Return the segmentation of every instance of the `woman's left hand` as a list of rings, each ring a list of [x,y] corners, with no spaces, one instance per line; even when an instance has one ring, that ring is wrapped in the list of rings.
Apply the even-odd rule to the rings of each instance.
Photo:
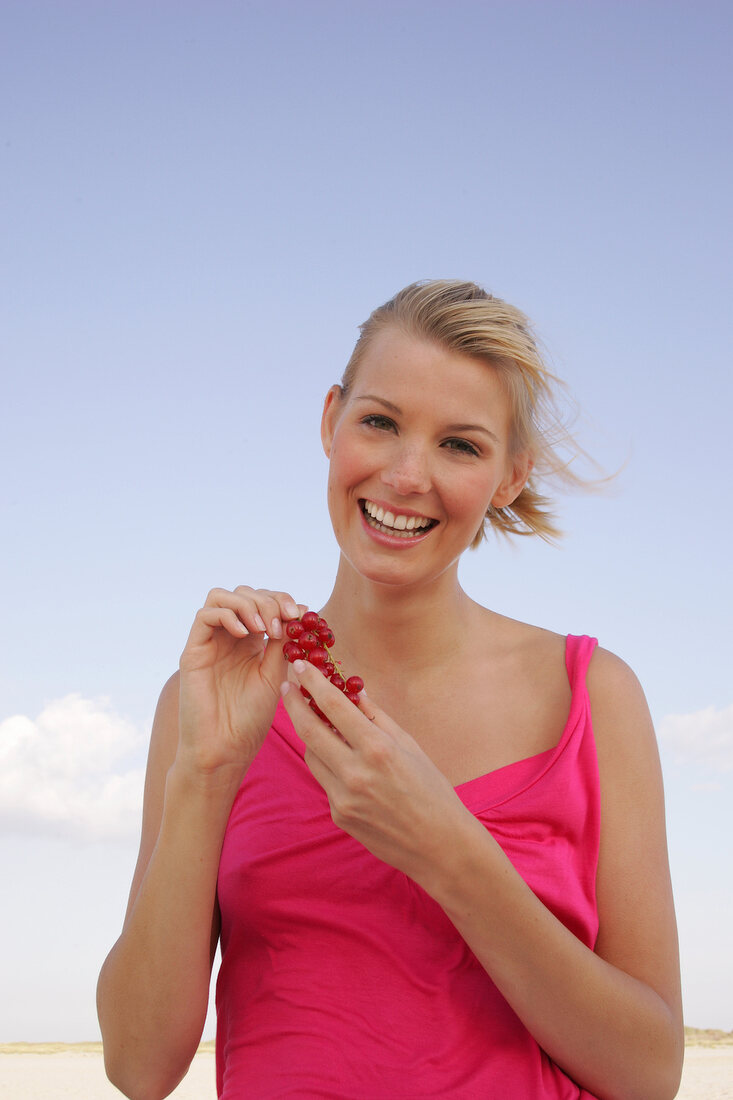
[[[358,707],[309,663],[298,661],[292,666],[297,684],[304,687],[336,728],[332,729],[315,714],[300,691],[291,682],[282,686],[284,704],[295,728],[306,746],[305,761],[328,797],[334,823],[363,844],[373,854],[419,882],[429,879],[442,860],[449,861],[454,850],[457,820],[468,813],[449,782],[411,736],[363,694]]]

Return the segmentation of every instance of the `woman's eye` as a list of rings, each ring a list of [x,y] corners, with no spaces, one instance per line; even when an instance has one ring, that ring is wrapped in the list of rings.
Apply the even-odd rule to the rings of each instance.
[[[389,418],[380,414],[370,414],[362,418],[362,423],[368,426],[383,430],[390,430],[394,428],[394,422]]]
[[[476,446],[467,440],[458,438],[459,439],[449,439],[445,441],[444,446],[450,450],[475,456],[478,456],[480,452]]]

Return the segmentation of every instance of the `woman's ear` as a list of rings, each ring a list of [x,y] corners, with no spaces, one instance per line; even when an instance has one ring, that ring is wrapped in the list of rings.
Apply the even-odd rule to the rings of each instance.
[[[324,402],[321,425],[321,435],[322,443],[326,456],[330,458],[332,443],[341,406],[342,392],[340,385],[334,385],[329,389]]]
[[[520,453],[513,458],[511,470],[507,476],[501,483],[492,497],[491,504],[494,508],[504,508],[512,504],[523,490],[534,466],[533,458],[529,452],[525,451]]]

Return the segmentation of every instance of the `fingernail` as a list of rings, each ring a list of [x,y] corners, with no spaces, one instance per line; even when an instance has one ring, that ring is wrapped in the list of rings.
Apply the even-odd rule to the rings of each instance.
[[[266,628],[265,624],[263,620],[259,614],[255,614],[254,621],[256,626],[259,631],[265,632]]]
[[[288,617],[292,619],[296,619],[300,618],[300,611],[298,607],[293,603],[288,603],[284,606]]]
[[[288,694],[291,689],[291,685],[287,680],[280,685],[280,692],[283,697]]]
[[[282,637],[282,629],[280,620],[276,617],[271,621],[270,635],[275,638],[278,639]]]
[[[296,674],[301,674],[305,670],[306,666],[306,662],[302,660],[298,659],[291,665]]]

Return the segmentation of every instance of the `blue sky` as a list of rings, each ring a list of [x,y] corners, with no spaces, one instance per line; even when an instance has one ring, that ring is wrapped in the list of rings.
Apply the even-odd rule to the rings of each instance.
[[[733,951],[730,946],[733,756],[729,475],[731,244],[731,10],[724,3],[212,2],[8,2],[0,9],[0,222],[4,258],[0,299],[3,651],[0,666],[0,859],[13,901],[0,912],[0,960],[7,990],[0,1011],[0,1041],[95,1038],[95,974],[120,925],[135,856],[146,741],[158,691],[176,664],[195,611],[213,585],[283,587],[316,608],[328,593],[337,553],[328,525],[318,424],[323,394],[342,372],[361,320],[409,280],[430,277],[472,278],[526,311],[580,407],[579,437],[607,470],[622,468],[610,492],[562,498],[563,545],[487,543],[462,564],[465,588],[487,606],[562,632],[592,633],[631,663],[645,686],[659,733],[665,775],[688,1024],[733,1028]]]

